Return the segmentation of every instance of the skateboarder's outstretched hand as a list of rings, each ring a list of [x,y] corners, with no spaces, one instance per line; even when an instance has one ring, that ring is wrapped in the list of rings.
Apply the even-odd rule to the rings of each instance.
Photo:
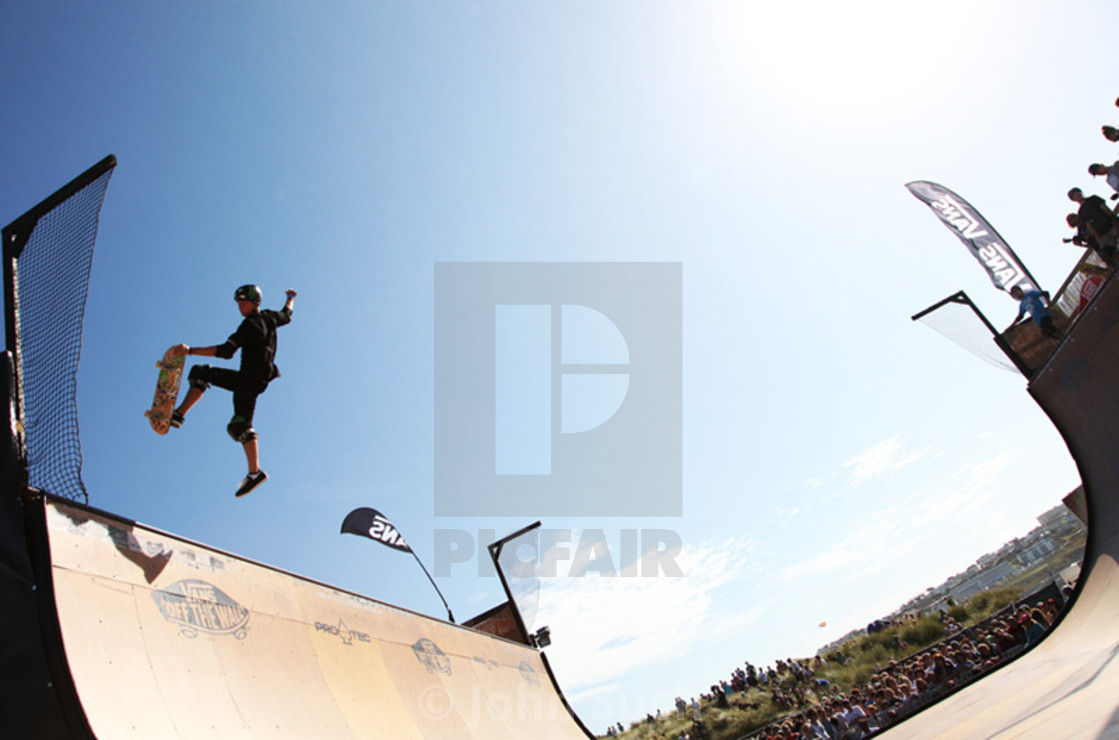
[[[196,355],[211,356],[217,356],[216,352],[219,348],[215,346],[205,347],[193,347],[183,343],[170,348],[169,351],[173,356]]]

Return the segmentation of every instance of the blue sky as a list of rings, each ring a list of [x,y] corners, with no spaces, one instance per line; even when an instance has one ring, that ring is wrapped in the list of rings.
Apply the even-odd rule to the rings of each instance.
[[[1046,289],[1056,290],[1080,254],[1062,242],[1069,186],[1096,190],[1086,166],[1117,155],[1098,128],[1119,119],[1108,77],[1119,10],[1107,3],[857,3],[761,7],[751,3],[133,3],[113,1],[88,5],[44,2],[0,4],[1,210],[7,223],[110,151],[120,159],[103,210],[88,302],[78,391],[86,478],[91,504],[185,536],[418,611],[443,616],[437,597],[409,557],[336,532],[349,509],[369,505],[386,513],[430,566],[438,530],[511,532],[532,521],[525,517],[435,517],[433,505],[434,265],[439,262],[678,262],[683,268],[683,516],[607,519],[546,517],[544,528],[601,534],[619,556],[625,531],[661,529],[680,535],[683,578],[547,578],[537,621],[552,628],[551,660],[574,706],[596,731],[697,694],[741,664],[803,654],[892,609],[1030,527],[1079,481],[1066,449],[1017,376],[986,365],[908,316],[963,288],[1000,328],[1017,312],[961,246],[903,186],[918,178],[942,182],[982,210]],[[151,400],[155,361],[171,343],[219,344],[238,324],[232,289],[247,281],[263,286],[266,306],[279,308],[286,287],[299,290],[295,321],[280,334],[282,377],[261,400],[256,424],[270,481],[246,500],[232,498],[245,461],[224,433],[230,400],[215,390],[177,432],[158,438],[141,415]],[[460,619],[497,604],[501,587],[468,562],[437,581]]]

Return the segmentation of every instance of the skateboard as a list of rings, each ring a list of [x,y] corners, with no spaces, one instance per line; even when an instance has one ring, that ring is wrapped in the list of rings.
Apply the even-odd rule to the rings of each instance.
[[[172,356],[170,348],[156,365],[160,370],[151,409],[145,412],[154,431],[161,435],[167,434],[170,427],[171,416],[177,400],[185,359],[184,355]]]

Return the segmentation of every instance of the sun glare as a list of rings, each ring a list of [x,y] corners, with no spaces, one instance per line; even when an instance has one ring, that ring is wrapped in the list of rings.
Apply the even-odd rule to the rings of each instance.
[[[998,7],[993,4],[917,4],[876,0],[856,3],[751,3],[738,6],[733,22],[719,24],[715,31],[720,37],[726,61],[741,67],[741,79],[754,91],[763,91],[776,104],[796,112],[827,111],[829,118],[878,116],[935,100],[966,84],[968,65],[981,65],[985,73],[1008,64],[1006,49],[982,37]]]

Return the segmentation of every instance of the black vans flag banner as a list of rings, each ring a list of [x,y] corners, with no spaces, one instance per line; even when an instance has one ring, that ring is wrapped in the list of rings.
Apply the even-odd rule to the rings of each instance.
[[[399,551],[411,553],[429,580],[447,609],[449,621],[454,623],[454,616],[442,593],[419,557],[405,541],[402,536],[385,516],[375,509],[362,507],[355,509],[346,516],[342,524],[341,534],[349,533],[368,538]]]
[[[345,518],[342,525],[341,533],[348,533],[366,537],[403,552],[413,552],[402,536],[385,516],[373,508],[359,508],[350,512]]]
[[[930,207],[941,220],[968,248],[976,259],[983,265],[995,287],[1009,292],[1016,285],[1026,292],[1039,289],[1036,282],[1010,248],[987,221],[965,200],[941,185],[926,181],[916,181],[907,184],[906,188],[916,197]]]

